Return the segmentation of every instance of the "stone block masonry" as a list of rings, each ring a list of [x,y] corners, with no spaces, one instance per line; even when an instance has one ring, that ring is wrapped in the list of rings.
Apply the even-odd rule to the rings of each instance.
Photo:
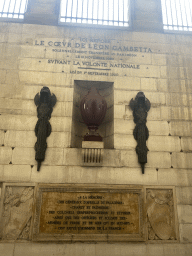
[[[137,1],[135,16],[139,17],[134,25],[134,30],[98,29],[87,27],[63,26],[42,25],[41,16],[37,14],[36,24],[5,23],[0,22],[0,92],[0,179],[1,197],[4,197],[4,183],[17,185],[22,184],[28,186],[43,184],[59,184],[71,186],[71,184],[102,185],[112,186],[117,185],[151,186],[164,189],[174,187],[176,194],[176,213],[178,220],[179,239],[173,244],[171,240],[165,241],[140,242],[118,243],[112,244],[98,242],[94,244],[84,243],[62,244],[34,242],[30,238],[23,243],[21,239],[15,240],[0,240],[0,256],[30,256],[43,255],[50,256],[71,255],[104,256],[111,255],[172,256],[192,255],[191,215],[192,193],[191,189],[192,183],[192,143],[191,139],[192,129],[191,124],[192,116],[191,55],[192,49],[190,35],[161,34],[159,11],[154,24],[151,20],[154,16],[151,8],[157,5],[157,1]],[[82,166],[81,157],[81,148],[72,147],[76,133],[80,142],[86,130],[78,113],[74,115],[75,102],[80,98],[80,93],[74,93],[75,84],[80,83],[84,91],[88,83],[94,83],[102,93],[101,82],[106,86],[105,96],[109,103],[109,109],[101,129],[108,147],[103,149],[103,159],[102,166],[96,167]],[[41,171],[37,174],[34,147],[36,139],[34,130],[37,119],[36,107],[33,101],[35,96],[43,86],[48,86],[57,98],[57,103],[53,111],[51,121],[52,133],[47,139],[47,146],[46,157],[41,167]],[[129,106],[130,101],[139,91],[143,91],[151,103],[151,108],[148,113],[147,124],[149,131],[147,162],[144,175],[142,175],[135,150],[136,142],[133,136],[134,125],[132,112]],[[30,14],[35,16],[35,9],[29,9],[26,18],[31,23]],[[147,22],[146,15],[147,9],[151,14]],[[146,2],[149,9],[140,7]],[[146,21],[150,29],[146,31],[146,24],[141,24]],[[75,133],[73,123],[77,124]],[[50,0],[49,7],[54,3]],[[46,4],[42,1],[41,7]],[[158,30],[154,29],[155,24]]]

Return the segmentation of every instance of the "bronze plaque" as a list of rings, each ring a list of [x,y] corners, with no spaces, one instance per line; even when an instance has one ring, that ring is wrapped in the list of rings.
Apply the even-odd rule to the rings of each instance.
[[[39,206],[37,209],[36,218],[37,216],[35,237],[47,238],[53,236],[63,240],[67,240],[72,238],[76,240],[84,240],[83,237],[87,240],[97,240],[102,237],[104,241],[109,235],[116,236],[120,235],[122,241],[122,235],[127,238],[135,238],[142,237],[142,206],[141,189],[135,189],[131,188],[127,189],[112,189],[105,186],[104,188],[88,187],[86,188],[73,186],[75,187],[50,188],[40,187],[38,192]]]

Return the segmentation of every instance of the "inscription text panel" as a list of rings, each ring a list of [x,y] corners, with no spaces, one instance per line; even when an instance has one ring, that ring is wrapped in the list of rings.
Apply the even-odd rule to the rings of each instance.
[[[114,235],[118,236],[127,235],[131,237],[141,237],[142,221],[142,210],[141,201],[142,203],[141,189],[116,189],[89,188],[75,187],[70,189],[66,187],[62,188],[43,188],[40,188],[38,197],[40,204],[36,213],[36,235],[49,237],[53,235],[60,237],[75,235],[81,237],[81,235],[93,235]]]

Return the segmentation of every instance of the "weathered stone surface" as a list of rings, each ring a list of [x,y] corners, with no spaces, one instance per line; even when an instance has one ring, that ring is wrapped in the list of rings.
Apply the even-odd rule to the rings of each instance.
[[[4,138],[5,134],[3,130],[0,130],[0,146],[4,144]]]
[[[169,153],[163,152],[148,152],[147,158],[148,158],[147,162],[146,167],[163,168],[170,168],[171,166],[171,158]]]
[[[192,203],[192,187],[176,187],[176,192],[177,204],[186,205],[191,205]]]
[[[53,256],[55,255],[62,256],[64,251],[67,256],[71,256],[72,253],[75,256],[99,256],[103,255],[108,256],[115,256],[119,255],[119,253],[123,256],[127,256],[127,253],[129,253],[129,256],[137,256],[135,255],[144,256],[168,256],[166,255],[175,256],[191,256],[192,248],[192,244],[148,244],[126,244],[122,243],[118,244],[105,244],[101,243],[93,244],[84,244],[80,243],[68,244],[46,244],[46,249],[44,244],[38,243],[16,243],[15,245],[12,243],[2,243],[0,247],[2,251],[1,256],[19,256],[23,255],[30,256],[39,256],[40,253],[43,256]],[[12,254],[14,250],[14,255]]]
[[[180,92],[185,93],[186,91],[185,80],[182,79],[184,78],[180,79],[176,79],[172,78],[174,79],[169,79],[168,82],[168,91],[170,92],[177,93],[175,92],[180,93],[182,93]]]
[[[18,243],[15,245],[15,249],[14,256],[19,256],[23,255],[30,256],[38,256],[39,254],[43,256],[52,256],[56,255],[58,256],[62,256],[64,251],[66,256],[70,256],[72,254],[75,256],[82,256],[95,255],[95,244],[87,244],[85,248],[84,244],[78,243],[74,243],[73,246],[70,244],[53,244],[55,243],[50,244],[46,244],[46,248],[44,244],[40,243]]]
[[[192,224],[192,205],[177,205],[178,217],[178,219],[179,223],[184,224]]]
[[[0,61],[0,69],[12,70],[16,70],[18,67],[18,56],[4,56],[6,57],[2,57]]]
[[[168,170],[166,169],[158,169],[158,184],[161,185],[167,185],[184,186],[190,186],[192,183],[192,175],[190,170],[172,169],[172,168]]]
[[[158,79],[157,84],[158,91],[165,92],[167,92],[168,87],[168,83],[167,79]]]
[[[7,130],[9,129],[14,130],[24,130],[22,131],[29,130],[34,130],[35,125],[37,120],[37,117],[36,116],[32,116],[10,115],[1,115],[0,118],[0,129]]]
[[[0,39],[1,37],[0,42],[3,43],[1,42],[6,42],[7,37],[5,33],[0,33]]]
[[[147,91],[156,91],[157,89],[157,79],[151,78],[141,78],[141,90],[144,91],[142,90]]]
[[[167,66],[161,66],[160,69],[160,78],[162,79],[163,78],[167,78]]]
[[[95,256],[103,255],[110,256],[110,255],[115,256],[120,254],[122,256],[127,256],[129,252],[129,254],[130,256],[139,255],[143,256],[147,254],[146,247],[146,245],[144,244],[125,244],[121,243],[121,244],[113,244],[96,244],[95,251]]]
[[[8,130],[6,133],[2,132],[3,136],[5,133],[5,139],[4,144],[5,146],[18,147],[34,147],[35,143],[37,139],[34,131],[20,131]],[[47,142],[48,147],[69,147],[70,143],[70,133],[66,132],[52,132],[50,136],[48,137]]]
[[[127,151],[123,150],[121,152],[121,164],[124,168],[124,166],[129,167],[135,167],[140,168],[140,166],[138,162],[138,158],[136,152],[131,151]]]
[[[22,40],[22,36],[21,33],[16,34],[18,33],[8,33],[7,37],[9,37],[7,39],[8,43],[14,44],[12,43],[17,44],[21,44]]]
[[[29,165],[15,165],[11,164],[13,165],[4,165],[4,173],[2,179],[4,181],[10,182],[14,181],[21,182],[25,182],[30,181],[31,175],[31,166]]]
[[[146,204],[147,208],[146,213],[147,211],[148,240],[177,240],[177,233],[175,225],[175,214],[174,205],[173,190],[171,189],[165,189],[147,188],[146,191]]]
[[[33,201],[34,191],[33,187],[29,186],[12,186],[7,185],[5,189],[5,195],[3,205],[3,215],[2,213],[3,221],[3,227],[2,231],[3,239],[10,240],[28,240],[30,236],[30,228],[31,224],[32,214]]]
[[[192,224],[180,224],[179,227],[180,232],[180,236],[181,242],[186,243],[191,243],[192,241]]]
[[[52,132],[50,136],[47,139],[47,143],[48,147],[53,148],[51,147],[60,148],[70,147],[71,137],[71,133],[67,132]]]
[[[77,180],[75,178],[73,182],[73,178],[74,177],[71,177],[69,172],[69,168],[64,166],[56,166],[54,165],[50,166],[46,165],[42,165],[41,167],[41,171],[37,173],[37,169],[34,165],[31,171],[31,182],[35,182],[50,183],[64,183],[77,182]],[[79,180],[78,170],[77,173],[75,177],[74,178],[77,177],[78,177]],[[75,175],[74,171],[73,174],[74,175]]]
[[[0,70],[0,82],[3,83],[5,82],[6,74],[6,70]]]
[[[3,182],[4,169],[4,165],[0,165],[0,178]]]
[[[106,126],[103,124],[104,125],[100,124],[102,125],[98,128],[100,129],[101,128],[102,129],[103,127],[106,137],[111,136],[114,134],[114,122],[112,121],[113,122],[109,122]]]
[[[182,107],[169,107],[171,106],[167,107],[163,106],[161,108],[161,118],[165,120],[175,120],[173,121],[178,120],[184,120],[186,121],[191,120],[191,116],[190,113],[191,109],[190,108],[181,106]]]
[[[63,84],[67,85],[71,85],[69,77],[68,80],[66,76],[66,75],[62,73],[53,73],[49,72],[27,71],[20,71],[19,73],[20,81],[27,84],[45,84],[49,86],[50,85],[62,86]]]
[[[20,55],[23,59],[23,57],[25,58],[29,57],[30,59],[30,57],[37,58],[43,58],[45,54],[45,51],[43,51],[41,46],[37,47],[39,46],[22,45],[21,47],[21,51]]]
[[[134,98],[136,93],[137,93],[137,91],[133,91],[119,90],[115,90],[114,93],[114,104],[116,105],[120,104],[120,105],[124,104],[122,105],[129,105],[130,99]]]
[[[45,160],[43,163],[46,165],[62,165],[63,161],[63,149],[61,148],[47,148]]]
[[[16,147],[34,147],[36,140],[35,132],[33,131],[20,131],[8,130],[5,134],[5,139],[4,144],[5,146]]]
[[[157,256],[164,256],[164,249],[162,245],[163,244],[147,244],[147,255],[152,256],[156,255]]]
[[[31,182],[57,183],[62,183],[60,182],[69,183],[81,183],[88,184],[92,183],[101,184],[133,184],[154,185],[158,184],[157,176],[157,172],[155,169],[147,168],[146,169],[145,175],[142,175],[140,167],[136,168],[128,168],[98,167],[91,167],[69,166],[48,166],[42,165],[40,173],[36,171],[36,165],[32,169]]]
[[[139,74],[135,72],[132,74],[135,76],[143,77],[156,78],[160,78],[160,70],[159,66],[155,65],[142,65],[141,66],[140,65],[141,69]]]
[[[170,130],[170,134],[174,136],[189,136],[190,138],[191,134],[192,128],[191,122],[187,121],[171,121],[169,124]]]
[[[15,96],[20,96],[21,98],[21,92],[22,90],[20,89],[23,89],[23,85],[20,83],[18,70],[9,70],[11,71],[7,71],[6,76],[6,78],[5,83],[9,85],[10,87],[10,85],[14,85],[17,86],[17,91],[16,95],[15,93],[10,94],[11,98],[10,96],[11,99],[17,97]]]
[[[147,121],[147,125],[149,132],[150,137],[152,135],[168,135],[169,133],[169,127],[168,122],[164,121]]]
[[[137,145],[137,143],[133,136],[133,135],[118,134],[114,134],[114,148],[116,149],[120,149],[135,150],[135,149]]]
[[[135,126],[134,122],[133,121],[133,120],[116,119],[114,119],[114,120],[114,133],[117,134],[131,134],[131,135],[133,134],[133,130]]]
[[[185,169],[187,168],[191,168],[192,164],[192,153],[185,153],[179,152],[181,153],[173,153],[171,156],[171,160],[173,168],[181,168]]]
[[[64,148],[63,164],[64,165],[81,165],[81,160],[82,162],[81,155],[81,149],[73,148],[66,148],[65,150]]]
[[[71,102],[58,102],[55,107],[53,112],[52,116],[59,116],[64,117],[62,116],[72,117],[72,113],[73,103]]]
[[[155,104],[164,105],[165,103],[165,94],[163,93],[157,92],[159,93],[155,92],[145,92],[146,99],[147,97],[150,101],[153,107],[153,103],[155,107],[156,106],[158,106]]]
[[[148,113],[147,121],[153,121],[151,120],[157,121],[162,119],[161,116],[161,109],[158,105],[157,107],[153,108],[155,107],[151,107],[150,111]]]
[[[105,182],[113,184],[117,183],[120,184],[131,184],[154,185],[158,184],[157,175],[157,171],[154,169],[150,168],[146,168],[145,171],[145,175],[142,174],[140,167],[136,168],[131,168],[124,167],[122,168],[112,168],[108,170],[106,169],[103,173],[99,169],[96,177],[98,178],[98,182],[100,181],[101,183]]]
[[[51,125],[52,127],[52,131],[55,132],[71,132],[72,118],[68,117],[52,117],[50,120]]]
[[[192,150],[192,138],[188,137],[181,137],[181,148],[183,152],[190,152],[191,154]]]
[[[14,254],[14,249],[15,245],[14,244],[6,243],[0,243],[0,255],[3,256],[13,256]]]
[[[131,114],[127,115],[126,110],[126,106],[124,105],[114,105],[114,119],[122,119],[126,116],[127,119],[130,119],[131,115],[129,115]]]
[[[116,89],[133,90],[140,90],[140,79],[136,77],[119,77],[121,78],[116,78],[114,82],[114,88]]]
[[[165,57],[168,57],[164,54],[152,54],[152,64],[155,65],[163,66],[167,64],[167,58]]]
[[[170,93],[172,94],[167,94],[166,97],[166,103],[167,105],[176,106],[190,106],[189,101],[190,103],[191,97],[192,96],[188,94]]]
[[[12,160],[12,151],[11,147],[0,147],[0,154],[1,164],[9,164]]]
[[[179,137],[167,136],[149,136],[148,143],[147,141],[148,149],[151,151],[160,151],[167,152],[165,151],[172,152],[180,152],[181,148],[180,144],[180,140]]]
[[[34,148],[22,148],[16,147],[13,151],[12,163],[14,164],[23,165],[21,164],[28,165],[34,165],[36,164],[35,157],[35,152]]]
[[[192,247],[191,244],[187,245],[183,244],[179,243],[181,244],[177,244],[173,243],[175,244],[163,244],[164,255],[163,253],[164,256],[170,255],[168,256],[182,256],[180,255],[190,256],[192,251]]]
[[[44,37],[49,35],[50,38],[60,37],[61,35],[63,36],[64,31],[62,27],[52,26],[45,25],[29,24],[23,24],[23,31],[22,29],[23,34],[28,34],[28,36],[31,35],[31,36],[34,35],[36,36],[40,34],[40,35],[44,35]],[[69,36],[68,32],[66,30],[67,36]],[[37,3],[36,1],[37,5],[35,6],[38,6],[38,1]],[[53,0],[48,0],[51,1]]]

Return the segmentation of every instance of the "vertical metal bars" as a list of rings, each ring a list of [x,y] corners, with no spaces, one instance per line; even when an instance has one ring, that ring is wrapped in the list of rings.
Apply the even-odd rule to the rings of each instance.
[[[163,25],[165,30],[171,30],[188,31],[192,31],[192,0],[161,0],[162,10],[163,21]]]
[[[129,0],[61,0],[60,22],[78,23],[93,24],[112,26],[116,26],[127,27],[129,26],[129,16],[130,10],[129,12],[130,7]]]
[[[11,18],[22,19],[24,18],[24,14],[26,11],[28,0],[0,0],[0,18]]]

